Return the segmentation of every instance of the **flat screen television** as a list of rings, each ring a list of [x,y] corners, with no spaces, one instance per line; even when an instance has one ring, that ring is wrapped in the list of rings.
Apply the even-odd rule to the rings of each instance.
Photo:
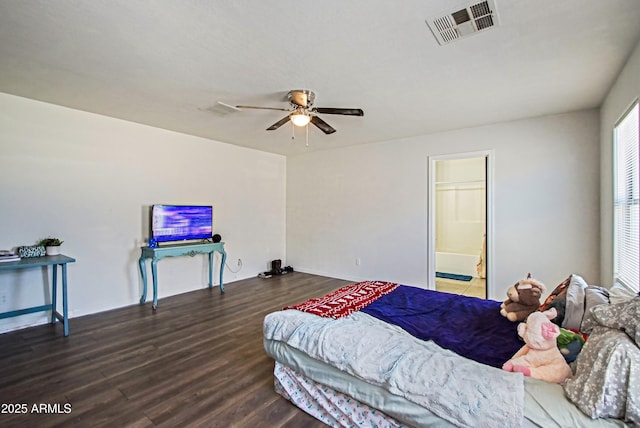
[[[150,227],[150,237],[155,239],[158,242],[164,242],[207,239],[212,238],[212,206],[186,205],[167,205],[157,204],[152,206],[151,210]]]

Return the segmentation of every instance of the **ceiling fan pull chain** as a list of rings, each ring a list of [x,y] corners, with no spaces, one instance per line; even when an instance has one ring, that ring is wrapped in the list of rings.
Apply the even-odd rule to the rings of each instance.
[[[308,124],[305,126],[306,130],[306,147],[309,147],[309,126]]]
[[[292,121],[291,123],[292,133],[292,135],[291,139],[294,140],[295,138],[295,126]]]

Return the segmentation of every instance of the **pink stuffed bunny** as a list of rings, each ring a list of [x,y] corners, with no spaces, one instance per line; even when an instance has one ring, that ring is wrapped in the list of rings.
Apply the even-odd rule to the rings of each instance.
[[[559,327],[549,321],[557,316],[557,311],[553,308],[544,312],[535,312],[529,315],[526,322],[518,324],[518,333],[524,340],[526,344],[509,360],[502,366],[503,370],[522,373],[526,376],[556,383],[560,383],[572,375],[571,369],[557,347],[556,339],[560,333]]]

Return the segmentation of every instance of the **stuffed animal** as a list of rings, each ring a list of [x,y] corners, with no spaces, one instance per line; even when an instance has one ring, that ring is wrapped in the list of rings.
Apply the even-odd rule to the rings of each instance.
[[[562,328],[560,328],[560,333],[556,340],[558,348],[568,364],[575,361],[585,342],[585,340],[583,336],[577,332]]]
[[[571,369],[558,348],[556,339],[560,333],[559,327],[549,320],[557,316],[556,310],[552,309],[544,312],[535,312],[529,315],[526,322],[518,325],[518,334],[525,340],[525,345],[509,360],[502,366],[503,370],[514,372],[520,372],[527,376],[555,383],[561,383],[573,374]]]
[[[540,298],[545,289],[545,285],[532,278],[530,272],[526,279],[520,281],[507,290],[508,299],[502,303],[500,313],[512,322],[517,322],[524,321],[528,315],[537,310],[540,305]]]

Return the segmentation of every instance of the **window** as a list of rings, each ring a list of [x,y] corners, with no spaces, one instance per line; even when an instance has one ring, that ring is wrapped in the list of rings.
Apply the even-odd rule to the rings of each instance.
[[[635,104],[615,127],[614,134],[614,280],[637,292],[640,288],[640,280],[639,267],[640,263],[639,244],[639,170],[640,118],[639,103]]]

